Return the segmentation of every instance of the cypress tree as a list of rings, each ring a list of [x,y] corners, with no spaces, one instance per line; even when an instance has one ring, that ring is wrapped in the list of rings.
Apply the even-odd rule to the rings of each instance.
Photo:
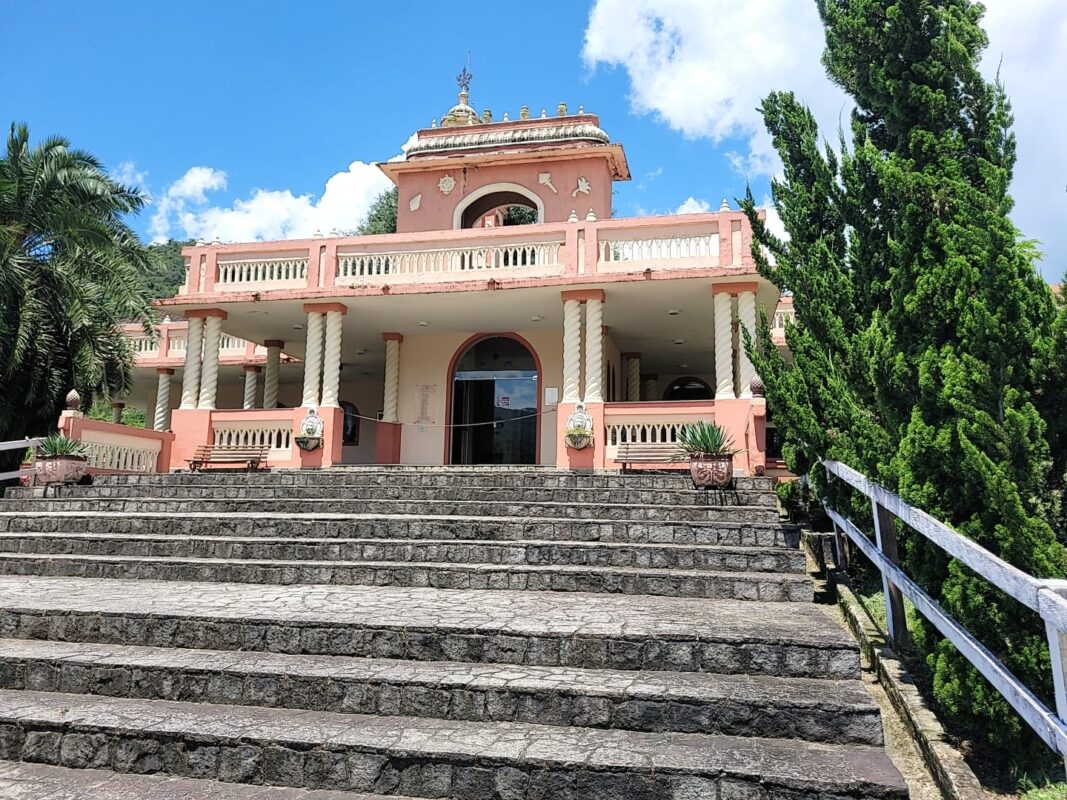
[[[984,80],[977,65],[987,40],[980,23],[984,8],[971,0],[817,0],[827,37],[823,61],[829,75],[857,103],[848,128],[833,147],[822,144],[814,117],[790,92],[768,96],[760,109],[784,164],[784,176],[772,184],[772,198],[790,236],[785,242],[771,235],[757,217],[751,193],[744,204],[756,231],[754,250],[763,274],[794,296],[798,324],[786,331],[794,362],[788,365],[772,346],[765,319],[749,351],[767,386],[768,401],[785,438],[785,456],[796,471],[807,472],[823,457],[846,461],[1019,568],[1041,577],[1062,577],[1067,560],[1052,526],[1049,430],[1038,409],[1064,402],[1064,386],[1050,387],[1047,375],[1054,357],[1052,293],[1034,268],[1035,252],[1011,222],[1009,186],[1016,155],[1010,106],[1002,85]],[[1009,665],[1013,672],[1051,703],[1051,674],[1042,620],[945,555],[921,536],[901,529],[904,566],[960,622]],[[995,690],[932,628],[921,622],[913,637],[929,668],[935,700],[973,736],[1022,755],[1036,741]]]

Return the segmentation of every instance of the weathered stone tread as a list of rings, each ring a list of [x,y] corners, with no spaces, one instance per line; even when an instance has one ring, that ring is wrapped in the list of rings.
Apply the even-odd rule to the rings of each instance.
[[[39,760],[62,759],[62,741],[73,733],[83,745],[89,735],[100,734],[102,766],[119,766],[130,772],[187,771],[185,752],[174,743],[247,749],[249,768],[239,776],[240,782],[306,786],[312,759],[318,764],[331,754],[342,754],[359,765],[358,784],[352,780],[351,767],[331,775],[345,786],[320,786],[372,791],[384,774],[398,778],[393,790],[424,797],[485,798],[485,793],[469,791],[471,776],[477,767],[508,768],[524,774],[555,772],[564,790],[547,796],[580,799],[583,781],[603,791],[614,783],[618,796],[666,800],[681,797],[706,800],[722,797],[724,786],[744,798],[905,798],[908,790],[881,748],[833,745],[787,740],[555,727],[517,723],[477,723],[418,718],[369,716],[96,697],[83,695],[0,690],[0,738],[5,759],[32,755]],[[418,766],[405,790],[405,769]]]
[[[0,761],[0,796],[6,800],[406,800],[396,795],[389,797],[342,791],[314,790],[247,785],[155,774],[150,775],[117,773],[111,770],[75,769],[45,764],[5,761]]]
[[[677,672],[651,672],[381,659],[0,639],[0,688],[89,693],[110,696],[488,721],[513,721],[650,731],[676,731],[793,738],[842,743],[882,744],[879,709],[861,681]]]

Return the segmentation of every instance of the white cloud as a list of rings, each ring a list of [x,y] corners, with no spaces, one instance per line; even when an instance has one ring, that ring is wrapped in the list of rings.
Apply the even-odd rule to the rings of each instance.
[[[690,196],[676,209],[675,214],[707,213],[711,211],[711,205],[707,200],[694,198],[694,196]]]
[[[813,2],[782,0],[739,3],[734,0],[597,0],[589,17],[583,54],[590,68],[601,65],[625,68],[631,83],[631,106],[636,113],[651,114],[689,138],[702,137],[731,148],[723,154],[737,171],[752,178],[777,174],[781,168],[757,108],[769,91],[792,89],[817,117],[824,137],[836,142],[837,127],[848,119],[852,103],[826,76],[820,61],[825,36]],[[1067,192],[1067,152],[1055,134],[1067,123],[1067,91],[1062,77],[1067,74],[1067,13],[1062,0],[987,0],[986,26],[991,42],[982,68],[991,77],[999,68],[1014,106],[1019,157],[1013,191],[1017,204],[1014,220],[1026,236],[1040,239],[1049,255],[1045,277],[1059,277],[1067,267]]]
[[[148,172],[139,170],[133,160],[122,161],[110,174],[110,178],[126,186],[140,189],[147,193],[146,183]]]
[[[251,241],[309,237],[318,232],[345,231],[354,229],[365,216],[375,198],[391,185],[389,179],[374,165],[355,160],[346,171],[336,173],[327,181],[322,195],[317,200],[310,194],[294,195],[291,190],[255,189],[249,197],[236,199],[230,206],[209,205],[207,193],[227,188],[227,175],[220,170],[201,166],[191,168],[162,194],[151,224],[151,231],[156,242],[173,236],[210,241]]]

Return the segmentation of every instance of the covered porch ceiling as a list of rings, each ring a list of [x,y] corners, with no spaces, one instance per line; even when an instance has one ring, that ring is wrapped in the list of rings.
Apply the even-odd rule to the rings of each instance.
[[[343,324],[342,362],[373,373],[384,369],[383,332],[396,332],[408,336],[438,332],[462,332],[469,333],[544,330],[560,330],[562,348],[563,306],[558,285],[489,291],[320,298],[316,302],[340,302],[348,308]],[[688,280],[634,281],[596,285],[605,291],[604,322],[620,352],[641,352],[644,373],[712,373],[714,366],[712,283],[706,278]],[[281,339],[286,353],[302,359],[305,351],[306,300],[290,299],[220,304],[229,315],[223,324],[224,332],[262,344],[266,339]],[[756,300],[772,314],[778,298],[774,287],[763,282]]]

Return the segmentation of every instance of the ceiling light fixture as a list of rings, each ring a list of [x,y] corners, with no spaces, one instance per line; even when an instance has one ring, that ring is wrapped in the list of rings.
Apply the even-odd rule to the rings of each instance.
[[[356,350],[356,355],[361,356],[367,354],[368,350],[366,349],[361,348]]]
[[[673,340],[674,345],[682,345],[686,343],[686,339],[682,338],[678,338]]]
[[[677,316],[681,314],[681,309],[673,308],[667,310],[667,314],[670,316]]]
[[[531,321],[536,323],[544,320],[544,316],[538,314],[531,317]]]
[[[301,330],[305,327],[301,324],[293,324],[292,329],[297,330]]]
[[[421,320],[416,324],[421,327],[429,327],[430,325],[430,321]]]

